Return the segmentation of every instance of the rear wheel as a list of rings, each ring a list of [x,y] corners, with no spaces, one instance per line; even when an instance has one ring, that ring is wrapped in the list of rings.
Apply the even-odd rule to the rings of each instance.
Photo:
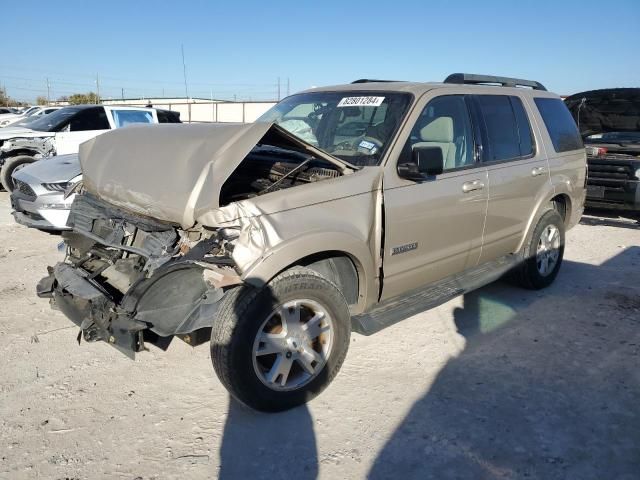
[[[524,251],[525,261],[514,271],[514,277],[521,286],[530,289],[538,289],[545,288],[553,282],[559,271],[563,258],[565,237],[564,222],[560,214],[555,210],[549,210],[541,216]]]
[[[211,355],[214,368],[221,381],[234,397],[252,408],[263,411],[279,411],[289,409],[306,402],[321,392],[337,374],[347,353],[350,337],[350,318],[347,302],[334,284],[314,271],[301,267],[296,267],[279,275],[267,285],[259,289],[247,286],[238,287],[228,292],[222,301],[212,330],[211,341]]]
[[[12,192],[14,188],[14,182],[12,176],[12,174],[27,165],[36,161],[34,157],[27,155],[18,155],[7,159],[6,159],[1,171],[0,172],[0,181],[5,190],[9,192]]]

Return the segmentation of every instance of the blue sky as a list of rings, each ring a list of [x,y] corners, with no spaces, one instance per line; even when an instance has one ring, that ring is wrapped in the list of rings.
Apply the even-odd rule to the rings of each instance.
[[[640,85],[639,40],[640,0],[580,1],[446,1],[253,1],[235,2],[116,0],[100,2],[19,0],[4,3],[0,65],[0,82],[14,98],[29,100],[46,93],[46,81],[48,77],[53,96],[95,90],[95,75],[99,73],[102,96],[120,97],[124,87],[125,97],[185,95],[180,44],[184,44],[190,95],[200,97],[270,99],[277,95],[277,80],[280,76],[282,96],[289,77],[291,93],[308,87],[348,82],[361,77],[429,81],[441,81],[447,74],[458,71],[513,76],[538,80],[557,93],[568,94],[589,89]]]

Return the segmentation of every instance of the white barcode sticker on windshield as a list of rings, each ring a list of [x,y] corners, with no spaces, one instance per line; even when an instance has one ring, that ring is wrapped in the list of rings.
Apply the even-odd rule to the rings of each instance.
[[[385,98],[386,97],[372,96],[362,96],[358,97],[345,97],[341,99],[337,106],[338,107],[361,106],[372,106],[377,107],[381,105]]]

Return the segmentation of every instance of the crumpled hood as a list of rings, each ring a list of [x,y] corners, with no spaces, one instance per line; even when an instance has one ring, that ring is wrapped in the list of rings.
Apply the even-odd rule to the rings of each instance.
[[[38,161],[28,165],[14,173],[15,178],[25,181],[29,183],[28,179],[34,180],[38,183],[61,183],[69,181],[81,173],[80,165],[77,154],[62,155],[44,158]]]
[[[583,137],[594,134],[612,132],[635,132],[640,131],[640,88],[617,88],[611,89],[596,90],[579,93],[566,98],[565,102],[576,122]]]
[[[0,128],[0,140],[5,140],[13,138],[44,137],[55,136],[55,132],[47,132],[35,131],[28,128],[7,126],[8,127]]]
[[[149,126],[131,126],[106,133],[81,144],[79,154],[85,187],[87,191],[112,204],[135,213],[165,221],[181,224],[184,229],[192,226],[201,215],[219,207],[220,189],[225,181],[248,154],[266,135],[277,136],[279,141],[290,146],[305,149],[334,163],[340,161],[303,142],[281,128],[269,123],[254,123],[250,124],[164,124]]]

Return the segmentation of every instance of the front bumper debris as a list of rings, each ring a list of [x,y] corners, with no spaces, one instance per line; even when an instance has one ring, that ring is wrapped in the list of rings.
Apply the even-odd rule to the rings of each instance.
[[[135,353],[144,349],[144,342],[142,332],[148,326],[142,322],[137,321],[129,314],[123,311],[86,278],[82,277],[77,270],[64,263],[57,263],[54,268],[49,268],[49,275],[38,282],[37,291],[38,296],[42,298],[50,298],[55,305],[59,309],[80,328],[82,337],[87,341],[106,341],[130,357]]]

